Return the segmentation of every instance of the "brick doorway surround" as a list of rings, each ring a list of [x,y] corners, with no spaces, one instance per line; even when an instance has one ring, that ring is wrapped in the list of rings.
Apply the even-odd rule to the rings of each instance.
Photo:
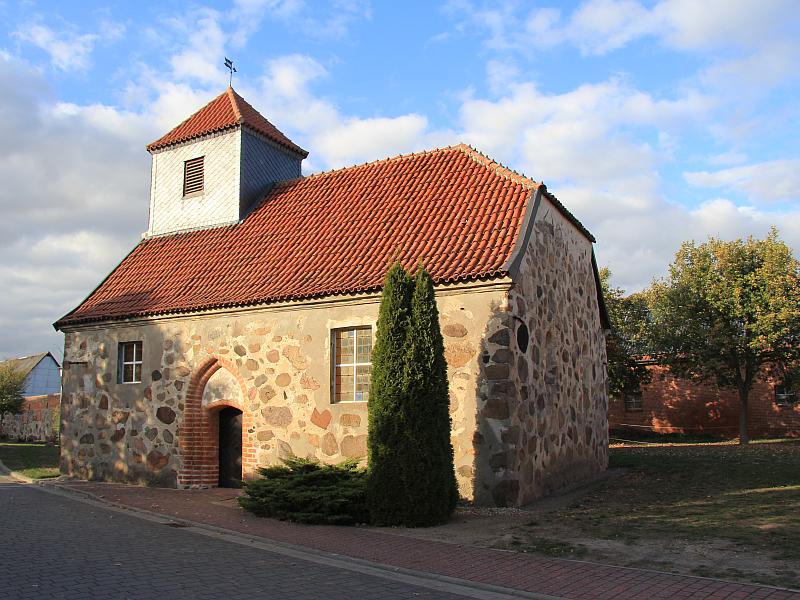
[[[217,487],[219,479],[219,411],[225,407],[234,407],[242,412],[242,477],[255,472],[255,447],[252,439],[253,419],[252,414],[244,407],[244,400],[247,396],[247,389],[243,379],[231,362],[221,357],[211,356],[193,374],[187,390],[183,419],[179,431],[179,444],[182,466],[178,474],[178,487]],[[223,368],[230,372],[238,382],[242,392],[238,399],[224,399],[203,407],[203,393],[208,382],[215,373]]]

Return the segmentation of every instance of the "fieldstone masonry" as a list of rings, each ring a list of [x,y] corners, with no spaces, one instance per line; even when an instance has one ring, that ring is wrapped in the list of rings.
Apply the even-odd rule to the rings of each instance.
[[[543,204],[529,249],[524,258],[514,290],[509,294],[507,319],[504,328],[494,336],[496,346],[487,369],[487,380],[500,379],[499,386],[514,399],[500,434],[505,446],[505,455],[495,454],[492,458],[505,469],[504,485],[494,488],[504,490],[506,504],[527,504],[536,498],[596,475],[608,467],[607,389],[605,335],[600,320],[591,244],[559,213]],[[502,503],[503,499],[495,492],[495,503]]]
[[[255,476],[257,468],[293,455],[329,462],[366,457],[367,405],[361,402],[331,403],[331,330],[341,327],[371,326],[374,333],[379,297],[365,295],[313,304],[290,303],[243,311],[72,327],[66,332],[62,410],[62,472],[81,478],[131,482],[174,487],[217,485],[218,473],[218,410],[227,405],[243,412],[243,477]],[[483,504],[519,505],[602,471],[607,466],[606,376],[603,332],[599,320],[590,242],[556,212],[542,209],[517,278],[441,287],[437,292],[451,393],[452,440],[460,495]],[[116,383],[118,342],[143,341],[143,382],[135,384]]]
[[[35,442],[47,442],[54,443],[58,441],[60,394],[50,394],[46,395],[26,397],[20,414],[5,413],[0,415],[0,437],[16,440]]]

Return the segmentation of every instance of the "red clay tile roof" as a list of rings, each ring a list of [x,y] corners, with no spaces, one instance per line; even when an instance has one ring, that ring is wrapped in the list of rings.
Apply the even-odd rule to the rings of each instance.
[[[411,268],[421,260],[437,283],[487,279],[508,274],[504,268],[514,248],[528,202],[538,184],[497,164],[466,145],[457,146],[383,160],[277,184],[247,218],[238,224],[144,239],[79,307],[56,323],[56,327],[83,322],[234,307],[379,290],[392,258]],[[564,209],[565,214],[585,232],[577,221]]]
[[[162,137],[147,146],[148,151],[153,151],[174,144],[184,142],[208,134],[226,130],[242,125],[263,135],[278,144],[289,149],[305,158],[309,153],[296,145],[259,113],[230,87],[227,90]]]

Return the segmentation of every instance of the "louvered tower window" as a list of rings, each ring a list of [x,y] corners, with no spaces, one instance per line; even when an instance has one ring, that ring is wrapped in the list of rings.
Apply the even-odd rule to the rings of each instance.
[[[186,196],[198,194],[202,192],[204,188],[204,157],[203,156],[185,161],[184,168],[183,196]]]

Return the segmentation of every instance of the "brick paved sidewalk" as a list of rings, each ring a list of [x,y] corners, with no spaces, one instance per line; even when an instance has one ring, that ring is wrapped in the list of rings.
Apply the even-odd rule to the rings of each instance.
[[[574,600],[647,600],[679,598],[693,598],[711,600],[767,599],[771,600],[800,599],[800,593],[775,588],[577,561],[539,557],[527,554],[424,540],[363,528],[300,525],[256,517],[240,509],[234,501],[238,491],[227,489],[192,490],[157,489],[111,484],[76,483],[49,483],[66,490],[87,493],[107,501],[180,519],[193,521],[275,541],[376,562],[381,564]]]

